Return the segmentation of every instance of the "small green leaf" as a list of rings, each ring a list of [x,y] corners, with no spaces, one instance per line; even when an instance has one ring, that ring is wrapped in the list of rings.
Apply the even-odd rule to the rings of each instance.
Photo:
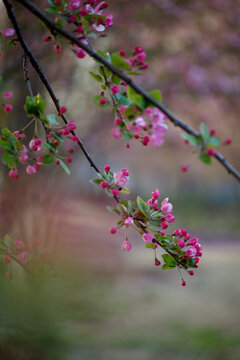
[[[210,136],[210,133],[208,128],[205,123],[201,123],[200,126],[200,132],[202,136],[205,141],[209,141],[208,140]]]
[[[120,215],[120,211],[112,207],[108,206],[106,206],[107,210],[114,214],[116,214]]]
[[[103,80],[101,76],[90,71],[89,73],[95,80],[99,82],[103,82]]]
[[[131,75],[137,76],[142,75],[140,73],[133,71],[129,71],[128,74]]]
[[[184,139],[188,140],[191,145],[198,145],[200,143],[199,139],[200,141],[199,137],[196,137],[187,133],[185,133],[185,132],[181,134]]]
[[[123,187],[120,192],[120,193],[125,194],[129,194],[130,192],[130,190],[125,187]]]
[[[33,98],[29,96],[27,96],[26,101],[24,107],[29,117],[34,116],[38,116],[42,113],[44,112],[45,107],[45,103],[40,94],[39,94]]]
[[[116,92],[115,97],[121,106],[122,105],[127,105],[127,106],[131,104],[131,103],[130,99],[126,97],[123,93],[119,94],[121,93],[117,93]]]
[[[50,125],[55,125],[59,123],[59,122],[56,115],[54,114],[51,114],[47,115],[47,117],[48,121],[52,124]]]
[[[111,56],[111,60],[113,65],[118,68],[123,68],[125,70],[129,70],[129,65],[119,54],[115,53],[114,52]]]
[[[47,154],[43,156],[43,163],[44,165],[48,165],[52,163],[53,163],[54,159],[54,158],[51,154]]]
[[[0,147],[2,147],[7,150],[9,151],[13,151],[14,149],[12,145],[7,142],[8,141],[2,140],[0,138]]]
[[[4,84],[3,83],[3,79],[1,75],[0,77],[0,85]]]
[[[45,11],[51,14],[60,14],[62,13],[57,10],[52,8],[45,8]]]
[[[43,147],[49,149],[47,150],[54,151],[55,153],[56,149],[55,146],[51,144],[47,143],[43,143],[42,145]]]
[[[139,195],[137,198],[137,204],[138,208],[142,214],[146,216],[149,210],[149,206],[148,203],[146,203]]]
[[[145,247],[151,249],[153,249],[155,246],[155,244],[151,243],[150,244],[146,243],[145,242]]]
[[[70,171],[67,165],[60,159],[58,159],[60,163],[60,165],[67,174],[70,175]]]
[[[152,91],[148,94],[151,96],[156,100],[159,102],[162,102],[162,95],[160,91],[161,90],[157,90],[157,89]]]
[[[199,155],[199,159],[203,162],[208,165],[211,165],[212,163],[212,157],[205,153]]]
[[[112,83],[116,84],[114,85],[120,85],[118,84],[122,81],[121,80],[117,75],[113,74],[111,78]]]
[[[168,264],[164,264],[162,267],[163,270],[166,270],[175,268],[175,267],[167,265]]]
[[[129,140],[133,138],[133,135],[127,130],[122,130],[121,132],[124,140],[128,141]]]
[[[3,153],[2,156],[2,160],[3,164],[11,166],[15,161],[16,160],[14,156],[7,152],[5,153]]]
[[[99,186],[102,181],[102,179],[92,179],[88,181],[93,184],[94,184]]]
[[[221,140],[219,138],[215,137],[211,137],[208,142],[208,146],[209,145],[216,148],[220,146],[221,142]]]

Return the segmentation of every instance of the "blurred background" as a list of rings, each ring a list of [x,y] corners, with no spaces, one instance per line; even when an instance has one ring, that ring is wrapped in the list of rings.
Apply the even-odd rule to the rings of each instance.
[[[145,249],[140,237],[133,231],[128,235],[134,249],[129,253],[123,253],[120,248],[124,237],[124,232],[111,236],[107,230],[115,224],[116,218],[106,210],[106,205],[113,205],[112,200],[87,181],[96,176],[80,152],[76,149],[71,166],[71,177],[54,165],[32,177],[22,173],[17,181],[8,179],[7,169],[2,166],[0,172],[0,236],[9,233],[14,240],[22,240],[30,245],[37,238],[42,248],[48,248],[54,264],[52,274],[29,279],[17,265],[12,266],[13,279],[6,279],[6,264],[0,263],[0,359],[12,360],[97,359],[112,360],[125,359],[152,360],[158,358],[173,360],[218,360],[240,360],[240,312],[239,308],[240,286],[239,276],[240,260],[239,230],[240,190],[239,185],[216,160],[210,167],[200,162],[181,138],[181,131],[170,124],[164,146],[156,150],[131,142],[128,150],[122,141],[113,139],[110,134],[113,124],[111,109],[97,109],[90,99],[99,92],[97,83],[89,76],[88,71],[95,71],[96,65],[90,58],[78,59],[66,48],[62,55],[54,55],[51,44],[44,43],[42,39],[47,33],[36,20],[18,5],[16,12],[26,40],[39,60],[60,100],[68,109],[68,118],[76,121],[79,135],[100,168],[109,163],[114,171],[127,167],[130,172],[130,197],[133,201],[138,193],[147,200],[154,189],[159,187],[161,199],[168,196],[174,205],[176,221],[171,228],[184,227],[202,242],[204,255],[194,277],[185,276],[187,287],[182,289],[177,270],[165,272],[154,266],[152,251]],[[230,147],[222,147],[221,152],[239,170],[240,56],[240,43],[239,0],[210,0],[206,2],[159,0],[139,1],[116,0],[110,2],[108,13],[114,14],[114,25],[106,38],[97,40],[95,47],[107,51],[127,50],[130,55],[134,46],[139,45],[146,49],[149,69],[135,80],[147,90],[161,88],[164,103],[177,116],[197,129],[201,121],[217,131],[217,135],[223,140],[230,138],[234,141]],[[7,91],[14,92],[14,110],[7,116],[0,109],[0,127],[7,126],[12,130],[21,129],[27,122],[22,103],[28,94],[23,79],[21,50],[17,47],[10,47],[1,41],[0,71],[4,82],[0,89],[0,95]],[[40,92],[47,103],[49,113],[56,111],[33,70],[29,67],[34,94]],[[0,0],[0,32],[9,25],[3,4]],[[183,174],[180,170],[182,164],[191,165],[189,172]],[[38,6],[47,8],[47,1],[35,1]]]

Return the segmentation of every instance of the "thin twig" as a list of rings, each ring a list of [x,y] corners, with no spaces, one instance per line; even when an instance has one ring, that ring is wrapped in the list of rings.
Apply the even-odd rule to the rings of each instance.
[[[131,78],[121,71],[115,67],[108,61],[98,53],[94,49],[93,47],[88,45],[84,43],[71,33],[64,29],[58,26],[48,17],[34,5],[31,1],[27,0],[15,0],[20,3],[37,17],[40,19],[49,27],[50,31],[55,31],[71,41],[71,42],[76,44],[83,49],[93,58],[100,62],[113,73],[115,74],[129,85],[138,93],[144,97],[147,101],[155,106],[162,111],[175,126],[179,127],[188,133],[196,137],[200,134],[187,124],[179,119],[166,108],[163,104],[159,102],[148,94],[145,90],[135,83]],[[232,175],[240,182],[240,174],[226,159],[221,153],[217,152],[214,156],[226,169]],[[10,2],[7,0],[2,0],[5,4]]]

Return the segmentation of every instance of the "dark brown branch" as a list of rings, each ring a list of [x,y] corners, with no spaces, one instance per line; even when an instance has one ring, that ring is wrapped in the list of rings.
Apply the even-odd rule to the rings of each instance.
[[[50,31],[54,31],[62,35],[83,49],[92,57],[100,62],[106,67],[113,73],[130,85],[134,90],[145,98],[149,102],[155,106],[163,112],[174,125],[179,127],[188,133],[196,137],[200,134],[197,132],[187,124],[180,120],[173,114],[161,103],[152,97],[143,89],[139,86],[128,76],[115,67],[109,62],[94,50],[92,46],[87,45],[82,42],[76,37],[71,33],[66,30],[59,27],[48,17],[34,5],[31,1],[27,0],[15,0],[22,4],[26,8],[31,11],[34,15],[40,19],[49,27]],[[223,155],[217,152],[215,158],[225,167],[227,171],[231,174],[240,182],[240,173],[227,161]],[[5,4],[7,0],[3,0]]]

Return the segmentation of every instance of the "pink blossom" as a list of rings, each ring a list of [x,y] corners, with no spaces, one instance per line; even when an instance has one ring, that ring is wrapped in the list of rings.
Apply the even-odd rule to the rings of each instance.
[[[19,157],[20,161],[25,162],[28,160],[28,155],[24,154]]]
[[[104,189],[108,187],[108,183],[106,181],[102,181],[100,184],[100,188],[101,186],[103,190]]]
[[[4,112],[7,113],[11,112],[13,108],[11,104],[4,104]]]
[[[42,148],[42,140],[37,138],[36,139],[32,139],[29,144],[29,148],[34,151],[40,151]]]
[[[186,282],[182,279],[181,285],[184,287],[186,286]]]
[[[129,251],[133,248],[132,247],[131,243],[127,240],[125,240],[122,245],[121,248],[126,251],[128,252]]]
[[[19,175],[17,171],[13,169],[11,169],[8,174],[9,177],[12,178],[19,178]]]
[[[23,264],[26,264],[28,261],[30,256],[28,252],[26,251],[22,251],[17,257],[19,261]]]
[[[179,244],[177,245],[181,248],[185,247],[185,243],[183,239],[179,239],[177,244]]]
[[[115,118],[115,125],[117,126],[121,124],[121,119],[119,118]]]
[[[171,223],[175,221],[175,217],[170,213],[169,212],[166,216],[166,218],[167,222]]]
[[[133,217],[129,217],[124,221],[124,225],[128,227],[133,224]]]
[[[127,182],[129,178],[129,176],[125,174],[127,173],[125,172],[121,170],[121,171],[117,172],[119,173],[114,173],[114,180],[115,184],[121,187],[124,187]]]
[[[143,239],[145,242],[146,243],[151,244],[153,239],[154,239],[154,235],[151,233],[144,233],[143,235]]]
[[[181,168],[182,173],[183,172],[187,172],[189,168],[190,167],[186,165],[182,165]]]
[[[152,206],[155,211],[158,211],[158,201],[156,200],[152,202]]]
[[[11,92],[7,92],[2,96],[6,99],[12,99],[13,93]]]
[[[10,263],[11,260],[10,256],[9,256],[5,254],[3,256],[3,262],[6,264]]]
[[[161,264],[161,262],[157,259],[155,259],[155,266],[160,266]]]
[[[181,236],[186,236],[187,232],[186,229],[181,229]]]
[[[147,146],[150,140],[149,136],[144,136],[143,141],[142,139],[142,144],[145,146]]]
[[[211,156],[215,156],[217,152],[214,148],[209,148],[207,151],[207,155]]]
[[[196,245],[197,241],[198,243],[198,238],[192,238],[189,242],[189,244],[193,246]]]
[[[139,62],[142,63],[145,61],[146,57],[146,53],[143,51],[138,53],[137,53],[136,57]]]
[[[81,48],[77,46],[76,45],[76,49],[75,52],[77,57],[80,58],[84,58],[86,56],[86,52]]]
[[[165,198],[161,203],[161,211],[165,213],[170,213],[172,211],[173,207],[171,203],[168,203],[168,199],[170,198]]]
[[[72,136],[72,141],[77,142],[79,141],[78,137],[75,135]]]
[[[153,113],[151,108],[146,108],[145,110],[145,114],[149,116],[152,116]]]
[[[186,256],[191,258],[195,256],[196,256],[197,252],[197,249],[194,247],[192,246],[188,248],[185,254],[186,254]]]
[[[6,29],[2,31],[2,36],[6,38],[10,38],[11,37],[15,34],[15,30],[12,28],[6,28]]]
[[[117,93],[121,93],[121,92],[120,88],[116,85],[113,85],[111,88],[112,94],[115,95]]]
[[[203,249],[202,248],[201,244],[197,243],[193,246],[199,251]]]
[[[166,221],[162,221],[161,224],[161,228],[163,229],[167,229],[168,227],[168,222]]]
[[[109,229],[109,231],[111,234],[115,234],[117,232],[117,228],[115,227],[113,227]]]
[[[42,165],[43,161],[43,156],[42,155],[38,157],[37,158],[37,163],[38,165]]]
[[[190,276],[193,276],[194,275],[194,271],[192,270],[191,270],[188,272]]]
[[[117,128],[113,128],[111,131],[113,137],[117,138],[115,139],[119,139],[123,136],[122,135],[119,129]]]
[[[102,98],[98,101],[100,105],[105,105],[107,101],[107,99],[106,98]]]
[[[104,168],[104,170],[107,174],[110,170],[110,166],[109,165],[105,165]]]
[[[180,236],[181,234],[181,229],[177,228],[174,232],[173,235]]]
[[[61,45],[55,44],[53,48],[54,49],[54,53],[57,54],[61,53],[63,49],[63,47]]]
[[[150,144],[153,148],[157,148],[161,146],[163,144],[164,140],[162,136],[158,134],[155,133],[151,135],[150,140]]]
[[[69,127],[67,128],[71,131],[75,130],[76,128],[76,126],[75,121],[70,121],[67,126]]]
[[[120,194],[119,189],[112,189],[112,195],[115,196],[119,196],[119,192]]]
[[[21,250],[24,246],[25,245],[23,241],[21,240],[16,240],[14,244],[14,247],[19,250]]]
[[[74,0],[70,1],[69,5],[69,9],[72,10],[76,10],[80,8],[81,6],[81,1],[79,0]]]
[[[32,165],[28,165],[26,168],[26,170],[27,174],[32,175],[30,174],[35,174],[37,171],[37,169],[33,166]]]
[[[62,114],[66,113],[67,109],[65,106],[63,106],[61,107],[60,108],[59,112],[62,116]]]
[[[159,191],[157,188],[154,193],[153,191],[152,193],[152,197],[154,200],[158,200],[159,196]]]

